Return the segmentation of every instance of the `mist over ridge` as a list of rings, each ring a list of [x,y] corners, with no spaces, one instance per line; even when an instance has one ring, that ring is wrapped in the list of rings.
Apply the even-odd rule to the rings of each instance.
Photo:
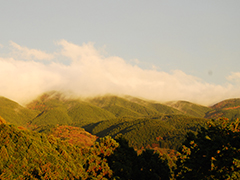
[[[64,92],[68,92],[77,97],[85,97],[109,94],[122,95],[128,95],[162,102],[180,100],[185,100],[204,105],[211,105],[214,103],[227,98],[239,97],[239,73],[233,73],[227,77],[228,83],[224,85],[213,84],[205,82],[197,77],[187,74],[180,70],[173,70],[169,73],[153,69],[143,69],[139,67],[137,63],[133,64],[129,64],[126,60],[116,56],[107,56],[101,51],[95,48],[93,43],[88,43],[81,46],[71,43],[65,40],[61,40],[55,44],[58,48],[55,52],[49,53],[39,50],[23,47],[14,42],[10,42],[8,54],[0,54],[0,95],[8,98],[23,104],[30,101],[45,92],[53,90]]]

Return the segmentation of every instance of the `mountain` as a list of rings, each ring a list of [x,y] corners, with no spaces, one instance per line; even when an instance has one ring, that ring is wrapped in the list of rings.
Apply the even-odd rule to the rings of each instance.
[[[120,97],[116,96],[104,96],[85,99],[79,99],[65,98],[64,94],[57,92],[50,92],[44,94],[38,98],[27,105],[27,108],[31,110],[36,110],[40,113],[34,118],[30,122],[31,125],[55,124],[75,124],[82,125],[101,121],[119,118],[128,117],[151,117],[158,116],[164,114],[182,114],[181,112],[175,109],[165,105],[159,103],[141,100],[133,97],[129,98]]]
[[[212,106],[211,107],[211,108],[216,109],[226,109],[224,110],[232,109],[236,109],[240,108],[240,98],[235,98],[233,99],[227,99],[217,103]]]
[[[17,124],[17,125],[21,126],[26,125],[29,121],[35,117],[36,117],[39,112],[37,111],[30,110],[27,108],[22,106],[15,102],[4,97],[0,97],[0,115],[3,119],[9,123]]]
[[[204,126],[204,123],[208,120],[201,118],[197,118],[184,115],[163,115],[151,118],[147,117],[143,118],[119,118],[111,120],[107,120],[96,123],[93,123],[82,127],[91,133],[96,135],[100,137],[103,137],[108,135],[112,137],[116,137],[121,134],[123,137],[129,141],[130,145],[138,149],[142,147],[156,147],[176,149],[180,146],[184,138],[188,131],[195,132],[200,129],[200,126]]]
[[[97,106],[109,111],[117,117],[141,117],[154,116],[158,116],[164,114],[182,114],[182,112],[181,112],[176,109],[160,103],[141,99],[135,97],[129,96],[118,97],[118,96],[107,95],[107,96],[96,97],[88,100],[89,102],[94,104]]]
[[[220,117],[225,117],[231,120],[235,119],[240,118],[240,98],[233,98],[235,99],[230,99],[224,100],[211,106],[212,110],[206,113],[205,118],[212,119],[216,119]]]
[[[161,114],[183,114],[183,113],[175,108],[171,107],[170,107],[167,105],[157,102],[153,101],[145,100],[138,98],[130,96],[125,96],[124,98],[128,99],[130,101],[147,107],[157,111]]]
[[[181,107],[181,111],[175,108],[157,102],[145,100],[129,96],[120,97],[111,95],[84,99],[75,99],[67,98],[62,94],[58,92],[50,92],[44,94],[26,106],[30,109],[40,111],[39,115],[30,121],[29,125],[36,125],[44,132],[47,127],[47,124],[55,126],[59,124],[75,126],[83,128],[89,132],[100,137],[103,137],[109,135],[113,137],[119,136],[121,134],[129,141],[131,145],[137,148],[149,146],[155,145],[153,146],[172,148],[176,149],[181,143],[188,130],[195,131],[207,121],[199,117],[189,116],[190,113],[184,113]],[[197,108],[196,112],[202,110],[196,105],[191,105],[192,111]],[[160,142],[158,137],[163,137],[164,139]],[[191,106],[183,106],[186,108]]]
[[[186,101],[171,101],[173,102],[168,102],[165,104],[169,106],[177,109],[183,113],[187,115],[195,117],[204,118],[206,113],[211,110],[211,107],[208,107],[196,104]]]
[[[104,96],[102,97],[98,97],[90,99],[88,101],[93,104],[112,113],[113,114],[117,117],[141,117],[153,115],[158,115],[159,113],[159,112],[155,110],[134,102],[129,101],[126,99],[121,97],[115,96]]]
[[[83,124],[114,118],[116,117],[111,113],[94,105],[84,101],[80,99],[69,99],[64,97],[64,95],[58,92],[49,92],[51,93],[46,93],[41,96],[27,105],[28,109],[37,110],[41,112],[38,116],[30,121],[31,126],[32,125],[55,124],[53,125],[61,124],[65,124],[69,125],[74,123]]]
[[[97,136],[102,137],[109,135],[113,137],[117,137],[121,135],[128,140],[133,147],[139,148],[149,146],[163,147],[175,149],[180,145],[184,137],[188,131],[196,132],[209,118],[225,116],[231,119],[235,118],[239,116],[240,99],[225,100],[211,107],[204,106],[185,101],[169,102],[165,104],[153,101],[146,100],[130,96],[120,96],[108,95],[90,98],[75,98],[60,92],[52,91],[43,94],[28,104],[24,107],[15,102],[5,98],[0,98],[0,111],[1,121],[27,127],[38,132],[51,133],[53,128],[62,127],[74,127],[83,128],[90,133]],[[68,131],[71,129],[62,128],[61,132]]]

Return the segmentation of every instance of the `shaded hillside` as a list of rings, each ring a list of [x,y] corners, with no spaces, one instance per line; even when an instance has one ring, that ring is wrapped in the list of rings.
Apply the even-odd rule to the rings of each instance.
[[[24,107],[13,101],[3,97],[0,97],[0,116],[8,122],[11,123],[22,126],[27,124],[30,120],[37,116],[38,112],[39,111],[36,111],[30,110]]]
[[[114,137],[119,136],[121,133],[130,143],[130,145],[137,148],[154,146],[156,147],[177,149],[181,144],[187,132],[190,131],[196,132],[207,120],[202,118],[196,118],[183,115],[162,115],[162,116],[151,118],[121,118],[110,120],[102,121],[98,123],[88,125],[84,127],[86,130],[98,136],[103,137],[107,135]]]
[[[225,117],[231,120],[235,119],[240,118],[240,99],[238,98],[234,98],[236,99],[229,99],[222,101],[218,103],[217,103],[210,108],[214,109],[212,110],[207,113],[206,112],[205,118],[214,119],[216,119],[220,117]]]
[[[195,117],[204,118],[206,113],[211,110],[211,108],[204,106],[200,105],[185,101],[175,101],[171,102],[168,102],[166,103],[167,105],[177,109],[183,113],[187,115],[193,116]]]

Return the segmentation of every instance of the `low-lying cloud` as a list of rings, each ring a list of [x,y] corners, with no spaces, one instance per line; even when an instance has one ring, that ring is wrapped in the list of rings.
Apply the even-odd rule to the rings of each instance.
[[[130,95],[158,101],[186,100],[201,104],[208,105],[227,98],[238,97],[240,88],[239,84],[240,76],[238,72],[233,73],[226,78],[230,81],[225,86],[212,84],[206,82],[196,77],[187,74],[180,70],[174,70],[170,73],[168,73],[154,69],[143,69],[138,66],[127,63],[124,59],[114,56],[106,57],[100,51],[95,48],[93,43],[82,44],[81,46],[62,40],[56,43],[58,50],[50,54],[44,52],[40,50],[31,49],[21,46],[14,42],[10,42],[11,51],[6,58],[6,54],[0,56],[0,95],[11,99],[20,103],[24,103],[34,98],[44,92],[52,90],[58,90],[71,92],[78,96],[89,96],[109,94],[126,95]],[[234,85],[230,82],[234,80]]]

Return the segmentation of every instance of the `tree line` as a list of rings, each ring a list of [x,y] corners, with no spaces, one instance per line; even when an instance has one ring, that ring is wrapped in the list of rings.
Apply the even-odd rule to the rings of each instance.
[[[122,136],[118,136],[114,139],[109,136],[98,139],[93,145],[84,147],[73,144],[56,137],[52,134],[48,135],[43,133],[39,133],[28,130],[23,130],[14,125],[0,124],[0,179],[86,179],[84,180],[93,179],[151,179],[174,179],[178,180],[183,179],[240,179],[240,128],[238,119],[231,121],[225,118],[219,119],[210,121],[195,133],[191,132],[187,133],[184,141],[180,147],[176,152],[173,161],[165,154],[163,154],[156,150],[150,149],[143,149],[140,153],[133,148],[129,146],[129,142]]]

